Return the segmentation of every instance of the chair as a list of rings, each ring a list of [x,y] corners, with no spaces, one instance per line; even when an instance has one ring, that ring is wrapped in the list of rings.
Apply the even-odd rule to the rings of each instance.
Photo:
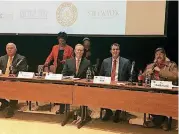
[[[167,117],[168,130],[171,130],[172,121],[172,117],[170,116]],[[147,113],[144,113],[144,124],[147,120]],[[149,113],[148,115],[148,119],[151,119],[151,115]]]
[[[38,67],[37,71],[40,72],[42,70],[45,72],[51,72],[55,73],[56,71],[56,69],[54,65],[49,66],[51,67],[45,67],[44,69],[44,65],[38,65]],[[32,101],[26,101],[27,105],[29,105],[29,109],[31,112],[31,105],[32,107],[31,102]],[[52,104],[50,101],[50,111],[51,113]],[[38,106],[38,102],[36,102],[37,107]]]
[[[44,72],[49,72],[56,73],[56,69],[54,65],[50,65],[49,67],[45,67],[44,70]],[[38,69],[42,69],[43,67],[43,65],[39,65],[38,68]]]

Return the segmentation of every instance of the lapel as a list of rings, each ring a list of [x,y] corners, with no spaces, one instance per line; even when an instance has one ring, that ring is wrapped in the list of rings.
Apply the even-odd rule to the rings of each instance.
[[[64,51],[63,58],[64,60],[67,56],[67,51],[66,53],[67,49],[67,43],[64,47]]]
[[[77,75],[77,76],[81,76],[79,75],[83,72],[84,68],[83,70],[84,67],[83,65],[84,59],[85,58],[82,58],[80,64],[79,69]]]
[[[123,64],[122,59],[123,58],[119,57],[119,62],[118,75],[118,80],[120,80],[122,72]]]
[[[17,54],[15,54],[12,62],[12,66],[13,64],[14,68],[17,62]]]
[[[109,65],[108,66],[109,76],[111,76],[112,64],[112,58],[113,57],[109,58]]]
[[[58,58],[59,49],[59,45],[57,45],[57,46],[54,51],[55,51],[54,54],[55,60],[59,59]]]
[[[72,60],[72,65],[71,66],[74,73],[76,76],[76,59],[74,57]]]
[[[6,68],[4,68],[6,71],[8,59],[8,55],[5,55],[4,60],[3,64],[4,62],[4,67]]]

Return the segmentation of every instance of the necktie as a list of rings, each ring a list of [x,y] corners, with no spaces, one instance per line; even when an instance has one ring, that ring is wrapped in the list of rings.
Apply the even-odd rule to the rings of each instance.
[[[76,74],[77,74],[79,70],[80,60],[78,59],[76,59]]]
[[[115,61],[114,59],[113,64],[111,75],[111,81],[115,81],[116,68],[116,59]]]
[[[9,69],[10,65],[11,67],[12,61],[12,57],[9,57],[7,64],[7,65],[5,73],[7,75],[9,75],[10,70]]]

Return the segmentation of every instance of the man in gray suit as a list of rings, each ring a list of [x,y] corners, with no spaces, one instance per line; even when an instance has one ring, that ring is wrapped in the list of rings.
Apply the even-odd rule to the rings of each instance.
[[[17,52],[16,45],[13,43],[8,43],[6,46],[6,50],[7,54],[5,55],[0,57],[0,70],[2,70],[2,73],[6,75],[7,76],[16,76],[19,71],[27,71],[27,64],[26,59],[25,57],[20,55],[15,52]],[[5,108],[6,110],[6,117],[9,118],[7,117],[12,117],[14,114],[14,110],[16,106],[18,103],[18,101],[16,100],[10,100],[10,102],[9,102],[5,99],[0,99],[1,104],[0,111],[4,110]]]
[[[115,43],[111,45],[111,49],[110,51],[112,55],[112,57],[108,58],[103,60],[100,71],[99,75],[102,76],[106,76],[111,77],[111,81],[128,81],[130,77],[131,64],[129,60],[120,56],[119,57],[120,51],[120,45],[116,43]],[[106,121],[110,119],[110,118],[113,114],[112,110],[108,109],[104,109],[106,110],[106,114],[105,115],[102,119],[104,121]],[[120,121],[119,117],[121,112],[120,110],[116,110],[113,121],[117,123],[118,122]]]
[[[63,68],[62,73],[65,76],[74,76],[76,78],[80,78],[82,79],[86,77],[86,72],[88,68],[90,65],[90,61],[85,58],[82,57],[84,52],[84,46],[80,44],[77,44],[75,47],[74,54],[75,52],[75,57],[70,59],[67,59],[65,63]],[[64,109],[65,105],[64,104],[60,104],[60,112],[61,114],[64,113]]]

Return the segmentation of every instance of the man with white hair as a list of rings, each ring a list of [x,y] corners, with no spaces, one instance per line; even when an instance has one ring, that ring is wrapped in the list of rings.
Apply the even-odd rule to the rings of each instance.
[[[84,46],[81,44],[77,44],[75,47],[74,54],[75,52],[75,58],[67,59],[63,69],[62,72],[63,75],[68,76],[74,75],[75,77],[80,78],[86,78],[86,72],[88,68],[90,65],[90,61],[83,57],[84,50]]]
[[[19,71],[27,71],[27,64],[26,59],[25,57],[20,55],[16,53],[17,51],[16,45],[13,43],[8,43],[6,46],[6,50],[7,54],[3,56],[0,57],[0,70],[2,70],[2,72],[5,76],[9,76],[11,73],[11,76],[16,76]],[[14,108],[15,110],[17,103],[18,105],[18,100],[10,100],[9,102],[5,99],[0,99],[1,104],[0,109],[0,111],[5,110],[6,110],[6,115],[4,115],[8,118],[13,116],[14,114]],[[12,66],[12,70],[10,69]]]
[[[75,57],[73,58],[67,59],[65,63],[63,68],[62,73],[65,76],[74,76],[75,78],[79,78],[83,79],[86,78],[86,73],[89,66],[90,68],[90,61],[88,60],[84,57],[83,56],[84,50],[84,46],[81,44],[77,44],[75,47],[74,54],[75,52]],[[63,104],[60,105],[63,107],[62,105],[65,105]],[[76,122],[77,122],[76,118],[75,121]]]

